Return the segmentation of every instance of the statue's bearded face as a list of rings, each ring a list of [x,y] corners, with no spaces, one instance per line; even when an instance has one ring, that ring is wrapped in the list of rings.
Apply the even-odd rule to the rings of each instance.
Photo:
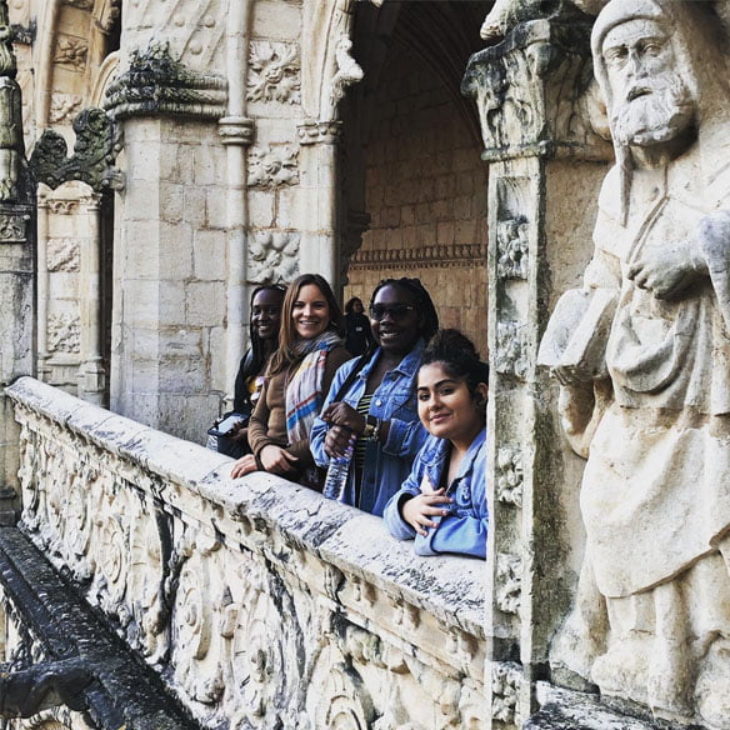
[[[602,55],[607,71],[612,96],[611,124],[614,135],[620,145],[649,146],[670,141],[688,128],[694,121],[695,101],[681,74],[690,70],[678,68],[672,40],[658,23],[647,19],[634,19],[616,26],[606,35],[602,47]]]

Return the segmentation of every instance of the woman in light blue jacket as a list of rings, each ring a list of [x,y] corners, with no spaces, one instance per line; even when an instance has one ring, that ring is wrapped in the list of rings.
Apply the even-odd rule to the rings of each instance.
[[[398,493],[391,498],[385,509],[384,518],[391,533],[400,540],[415,539],[415,552],[420,555],[454,553],[485,558],[488,526],[488,513],[486,501],[486,401],[488,389],[488,366],[480,361],[473,344],[456,330],[445,330],[437,335],[426,349],[418,376],[417,391],[419,418],[430,435],[416,458],[411,472]]]
[[[327,468],[331,458],[343,455],[350,444],[354,443],[354,455],[342,501],[379,516],[391,496],[397,491],[409,472],[414,458],[428,435],[418,419],[415,396],[415,383],[425,343],[438,329],[438,318],[432,300],[418,279],[383,280],[373,293],[369,309],[372,331],[378,345],[375,351],[344,364],[336,373],[320,417],[315,421],[310,438],[310,447],[316,464]]]

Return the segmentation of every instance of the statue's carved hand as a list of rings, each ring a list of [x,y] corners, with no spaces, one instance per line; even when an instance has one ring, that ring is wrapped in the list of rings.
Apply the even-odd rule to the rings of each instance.
[[[689,241],[679,241],[668,245],[661,249],[651,249],[645,252],[628,268],[627,277],[635,283],[637,287],[650,291],[657,299],[673,299],[696,280],[707,274],[707,267],[696,243]]]

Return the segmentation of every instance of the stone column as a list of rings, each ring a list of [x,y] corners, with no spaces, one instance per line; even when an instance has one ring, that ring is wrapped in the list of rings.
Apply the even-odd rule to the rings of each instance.
[[[536,681],[546,677],[548,647],[553,632],[567,610],[580,559],[570,553],[570,545],[581,544],[579,518],[566,509],[579,486],[583,465],[564,443],[555,408],[556,389],[536,363],[538,345],[557,295],[570,286],[575,286],[592,251],[591,238],[598,189],[612,151],[592,130],[587,120],[587,90],[592,76],[587,23],[541,19],[520,24],[499,44],[472,56],[461,89],[477,101],[485,149],[482,158],[490,162],[489,187],[488,323],[491,375],[488,421],[490,533],[488,549],[487,676],[490,728],[520,728],[534,710]]]
[[[106,377],[102,359],[100,283],[100,265],[101,195],[93,192],[81,200],[89,219],[87,229],[88,235],[83,241],[81,255],[81,274],[82,288],[80,301],[81,317],[81,364],[78,375],[78,396],[98,405],[103,405]]]
[[[48,324],[49,279],[47,247],[49,235],[49,205],[47,192],[39,189],[37,196],[37,321],[37,378],[46,381],[50,373],[47,363],[49,357],[47,328]]]
[[[227,194],[226,151],[219,138],[217,121],[227,112],[226,81],[220,76],[195,72],[173,58],[168,46],[153,46],[132,55],[130,67],[109,87],[108,110],[124,128],[127,187],[120,201],[118,220],[119,239],[115,246],[115,300],[113,326],[111,408],[117,412],[180,437],[202,442],[213,418],[218,414],[225,383],[213,381],[212,354],[225,352],[228,205],[234,202]],[[240,193],[235,193],[235,205],[240,205]]]
[[[340,285],[339,256],[339,242],[336,235],[337,202],[336,177],[337,146],[341,136],[342,123],[338,121],[319,122],[308,120],[297,126],[298,141],[302,147],[300,155],[300,186],[304,192],[307,203],[303,212],[303,225],[300,261],[302,272],[318,272],[327,279],[336,291]]]

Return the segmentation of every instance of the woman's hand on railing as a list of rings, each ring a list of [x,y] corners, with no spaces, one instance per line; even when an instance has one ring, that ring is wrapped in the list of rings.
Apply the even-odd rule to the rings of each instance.
[[[267,445],[260,452],[259,457],[262,465],[265,471],[276,474],[291,474],[296,471],[296,464],[300,459],[290,454],[284,449],[275,445]]]
[[[235,463],[231,471],[231,478],[236,479],[259,469],[255,458],[252,454],[248,454],[238,459]]]

